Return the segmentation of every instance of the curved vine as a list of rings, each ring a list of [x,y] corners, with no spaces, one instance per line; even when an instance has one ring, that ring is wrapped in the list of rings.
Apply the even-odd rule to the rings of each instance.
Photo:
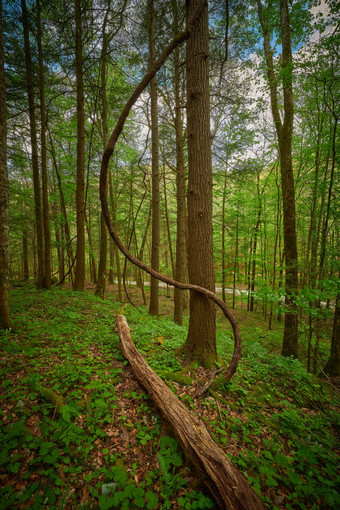
[[[132,107],[151,80],[162,66],[167,58],[173,51],[178,46],[190,37],[192,29],[204,6],[208,0],[203,0],[187,24],[186,29],[174,37],[158,58],[154,65],[142,79],[128,100],[123,109],[116,125],[112,133],[102,158],[100,176],[100,198],[103,212],[107,226],[110,235],[117,245],[119,249],[129,261],[155,278],[167,284],[182,290],[188,290],[197,292],[212,300],[220,308],[232,327],[234,338],[234,351],[229,365],[223,373],[223,380],[229,380],[236,371],[241,355],[241,338],[238,323],[224,301],[211,291],[200,286],[187,283],[181,283],[171,278],[161,274],[139,260],[126,249],[119,237],[115,229],[110,216],[106,193],[106,189],[109,161],[112,155],[117,141],[123,129],[126,120]]]

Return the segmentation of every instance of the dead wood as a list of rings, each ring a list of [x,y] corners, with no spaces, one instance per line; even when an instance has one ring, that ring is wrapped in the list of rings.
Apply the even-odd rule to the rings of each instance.
[[[120,314],[117,318],[117,323],[120,340],[121,349],[125,357],[129,362],[136,378],[147,391],[155,404],[173,429],[187,456],[194,465],[203,481],[209,490],[213,498],[220,509],[235,510],[264,510],[264,503],[251,487],[244,476],[231,462],[213,440],[202,421],[194,414],[193,414],[178,400],[165,383],[147,364],[132,342],[130,330],[125,317]]]

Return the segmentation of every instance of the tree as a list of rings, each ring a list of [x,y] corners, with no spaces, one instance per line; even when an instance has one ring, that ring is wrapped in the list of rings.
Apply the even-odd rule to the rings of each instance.
[[[209,47],[208,6],[206,5],[203,9],[193,29],[192,34],[187,44],[187,112],[188,160],[189,179],[188,184],[188,266],[189,282],[214,291],[215,283],[213,255],[212,218],[212,170],[210,118],[209,81]],[[214,304],[203,295],[191,290],[190,297],[190,315],[188,337],[182,349],[187,356],[198,361],[205,366],[211,366],[217,357],[216,346],[216,314]],[[189,0],[187,7],[187,19],[189,19],[199,4],[199,0]]]
[[[38,155],[37,131],[36,120],[36,111],[34,91],[34,85],[29,35],[28,13],[25,0],[21,0],[22,14],[22,21],[24,37],[26,72],[27,90],[29,110],[31,145],[31,152],[33,176],[34,196],[35,213],[37,246],[37,269],[36,282],[37,288],[43,288],[44,284],[44,253],[43,230],[41,206],[41,194]]]
[[[180,51],[177,47],[174,52],[174,85],[175,107],[175,123],[176,145],[176,194],[177,216],[176,251],[175,274],[175,279],[180,282],[186,281],[187,265],[186,223],[187,219],[186,186],[185,177],[183,138],[183,125],[181,109],[181,91],[180,68]],[[174,321],[178,324],[182,325],[182,317],[184,297],[183,291],[175,287],[174,292]],[[174,36],[179,32],[179,15],[178,13],[177,0],[172,0],[173,18],[173,24]]]
[[[41,16],[40,5],[40,0],[37,0],[37,20],[38,30],[37,34],[39,59],[39,78],[40,100],[41,124],[41,169],[42,181],[43,215],[44,239],[44,289],[51,289],[51,250],[50,231],[49,216],[48,193],[47,164],[46,122],[45,99],[45,93],[44,66],[42,46]]]
[[[0,329],[8,329],[11,327],[9,309],[9,273],[10,267],[9,234],[9,188],[7,166],[7,156],[6,152],[7,140],[6,96],[6,89],[4,63],[3,38],[2,21],[2,2],[0,8],[0,222],[1,226],[0,231]]]
[[[83,73],[82,28],[82,13],[81,0],[75,0],[76,41],[75,67],[76,71],[77,103],[77,177],[76,200],[77,226],[76,270],[75,273],[74,290],[79,291],[83,291],[85,282],[85,199],[84,195],[85,177],[85,150],[84,141],[85,137],[84,114],[84,96]]]
[[[334,316],[333,327],[333,331],[332,335],[330,356],[325,366],[324,371],[327,375],[334,376],[340,376],[340,292],[339,290],[336,299],[336,304]]]
[[[292,79],[292,56],[289,13],[287,0],[280,0],[280,25],[282,41],[282,68],[279,76],[281,80],[283,91],[283,122],[280,115],[278,89],[278,78],[275,73],[273,54],[270,43],[270,25],[269,12],[263,8],[261,0],[257,0],[258,8],[258,13],[263,35],[264,49],[267,68],[267,74],[270,91],[271,110],[278,138],[281,174],[282,197],[283,203],[283,220],[285,263],[286,274],[285,279],[285,321],[281,355],[298,357],[298,311],[294,300],[294,296],[298,288],[298,264],[294,180],[292,160],[292,142],[294,113]]]
[[[158,123],[157,90],[157,82],[156,77],[153,77],[150,83],[151,113],[152,158],[152,227],[151,266],[155,271],[159,272],[159,262],[160,252],[159,248],[160,240],[160,217],[159,209],[160,193],[159,188],[160,184],[159,171],[159,146]],[[154,4],[153,0],[148,0],[147,6],[148,14],[148,30],[149,52],[149,70],[153,67],[155,60],[155,38],[154,15]],[[149,311],[150,315],[158,315],[159,305],[159,284],[157,279],[151,277],[150,290],[150,300]]]

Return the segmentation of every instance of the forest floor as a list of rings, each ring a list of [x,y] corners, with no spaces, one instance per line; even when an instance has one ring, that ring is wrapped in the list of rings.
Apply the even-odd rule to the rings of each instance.
[[[186,338],[187,316],[182,327],[171,322],[172,301],[162,289],[160,318],[150,317],[145,307],[117,303],[116,287],[110,287],[106,300],[95,297],[91,284],[84,294],[56,288],[50,292],[36,291],[33,285],[25,284],[11,289],[12,331],[0,333],[1,414],[0,445],[0,508],[61,509],[131,508],[164,509],[214,509],[214,504],[189,465],[168,424],[164,422],[121,354],[114,316],[121,312],[127,317],[135,344],[152,368],[165,379],[181,401],[204,421],[213,438],[242,472],[270,509],[340,508],[337,479],[339,416],[339,393],[332,381],[319,379],[305,371],[305,362],[279,357],[283,325],[275,320],[271,332],[261,312],[247,312],[238,299],[235,315],[239,322],[244,345],[243,356],[236,375],[222,390],[205,397],[197,397],[197,378],[209,377],[209,373],[196,365],[187,366],[174,352]],[[222,316],[218,315],[218,351],[221,359],[229,360],[233,347],[231,330]],[[320,348],[320,366],[328,355],[331,322],[324,324],[324,333]],[[136,305],[143,303],[139,289],[131,288],[128,293]],[[304,328],[301,324],[301,357],[305,356]]]

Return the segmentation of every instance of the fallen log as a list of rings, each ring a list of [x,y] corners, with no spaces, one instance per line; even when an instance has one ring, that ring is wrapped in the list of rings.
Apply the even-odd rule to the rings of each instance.
[[[265,506],[262,501],[249,484],[244,476],[231,462],[213,440],[202,421],[184,406],[171,391],[165,383],[149,366],[134,345],[130,333],[130,329],[124,316],[120,315],[116,318],[120,340],[120,344],[123,355],[129,362],[136,378],[147,391],[155,404],[172,427],[187,456],[193,464],[220,509],[235,510],[264,510]]]

